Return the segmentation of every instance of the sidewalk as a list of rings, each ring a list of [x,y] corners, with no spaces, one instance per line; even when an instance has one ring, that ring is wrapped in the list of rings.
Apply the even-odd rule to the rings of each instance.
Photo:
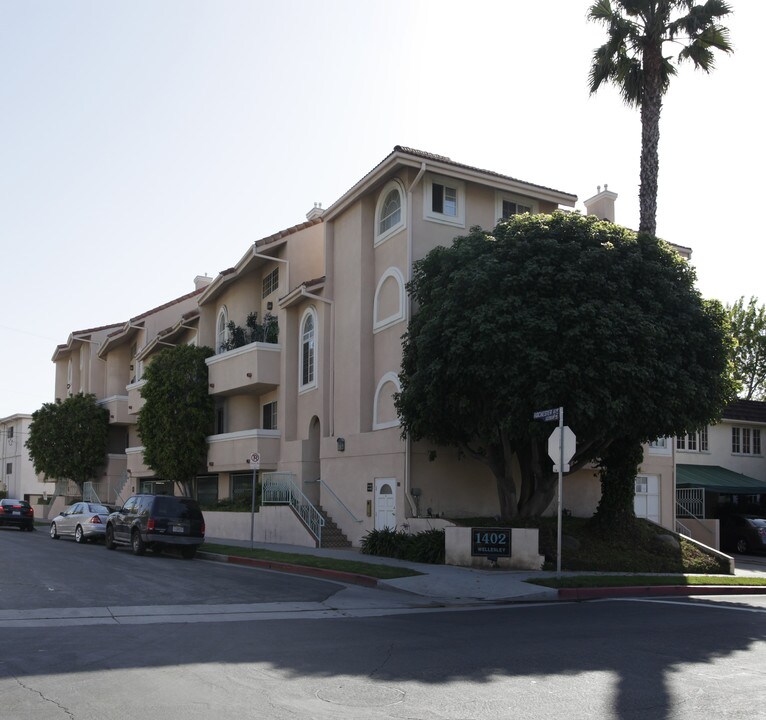
[[[205,554],[203,545],[199,556],[272,570],[302,574],[333,581],[401,591],[424,597],[437,604],[462,604],[516,602],[544,602],[560,600],[581,600],[602,597],[696,595],[766,594],[766,586],[661,586],[621,588],[553,589],[533,584],[526,580],[557,576],[553,571],[532,571],[480,570],[456,566],[425,564],[363,554],[357,548],[345,549],[327,549],[275,544],[254,543],[255,548],[287,553],[301,554],[410,568],[423,574],[389,580],[381,580],[367,576],[276,562]],[[766,559],[753,558],[753,563],[746,562],[734,572],[738,576],[766,577]],[[208,543],[250,547],[249,541],[236,541],[207,538]],[[600,574],[565,572],[561,575]],[[604,573],[606,586],[609,574]]]

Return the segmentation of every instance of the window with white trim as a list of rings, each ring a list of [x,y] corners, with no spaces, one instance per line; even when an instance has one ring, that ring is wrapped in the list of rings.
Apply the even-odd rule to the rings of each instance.
[[[312,307],[305,312],[300,327],[301,336],[300,338],[299,385],[301,391],[316,387],[316,365],[317,361],[316,352],[316,343],[317,321],[315,312]]]
[[[228,312],[226,306],[222,306],[219,311],[216,326],[216,352],[219,353],[224,352],[229,338],[228,325]]]
[[[388,372],[379,380],[375,393],[373,407],[373,430],[377,430],[399,426],[400,422],[394,403],[394,395],[402,390],[396,373]]]
[[[7,428],[7,437],[10,441],[14,436],[14,428],[15,427],[11,426]]]
[[[376,207],[375,218],[375,245],[379,244],[405,227],[405,195],[404,188],[399,180],[392,180],[386,184],[379,195]]]
[[[452,178],[427,175],[424,185],[424,215],[425,219],[465,228],[465,184]]]
[[[13,474],[13,464],[10,462],[6,464],[6,474],[9,475]]]
[[[530,213],[535,213],[539,210],[536,202],[529,198],[501,192],[496,192],[495,196],[496,212],[496,218],[499,220],[507,219],[517,214]]]
[[[262,416],[263,420],[262,425],[262,429],[267,430],[274,430],[278,429],[278,418],[277,413],[278,405],[276,400],[263,405],[262,410]]]
[[[732,427],[732,441],[731,452],[734,454],[757,455],[761,455],[761,437],[759,428],[743,427]]]
[[[265,298],[279,288],[279,268],[276,267],[264,277],[262,285],[262,297]]]
[[[381,277],[376,288],[373,306],[373,332],[378,332],[403,320],[405,316],[405,303],[406,297],[404,276],[398,268],[392,267],[386,270]]]
[[[699,432],[676,436],[676,450],[692,452],[709,452],[708,439],[708,428],[704,427]]]

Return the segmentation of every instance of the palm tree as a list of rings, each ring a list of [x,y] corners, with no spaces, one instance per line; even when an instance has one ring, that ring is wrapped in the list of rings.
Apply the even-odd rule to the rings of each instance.
[[[710,73],[714,66],[714,50],[732,52],[728,29],[719,24],[719,20],[732,12],[724,0],[709,0],[697,5],[693,0],[598,0],[588,10],[588,19],[606,25],[608,40],[595,50],[589,75],[591,95],[607,80],[617,86],[626,104],[640,107],[642,130],[639,201],[640,209],[639,231],[655,235],[657,210],[659,122],[663,98],[671,78],[676,72],[674,61],[690,60],[696,67]],[[665,43],[677,43],[682,47],[676,58],[663,55]]]

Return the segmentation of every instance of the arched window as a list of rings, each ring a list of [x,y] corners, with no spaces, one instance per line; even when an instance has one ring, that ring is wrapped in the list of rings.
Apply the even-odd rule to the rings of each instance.
[[[317,321],[315,309],[311,308],[305,312],[301,322],[300,329],[301,334],[300,341],[300,355],[299,382],[300,390],[304,390],[316,387],[316,367],[317,363],[316,346]]]
[[[382,242],[405,226],[405,196],[402,184],[397,180],[392,180],[384,187],[379,196],[376,209],[375,244]]]
[[[216,352],[220,353],[225,351],[228,340],[228,315],[226,306],[222,306],[219,312],[216,325]]]
[[[394,404],[394,394],[400,392],[401,389],[398,377],[394,372],[388,372],[380,379],[375,392],[373,411],[373,430],[383,429],[398,426],[400,423]]]
[[[378,332],[383,329],[403,320],[405,316],[405,280],[399,268],[391,267],[384,272],[376,288],[373,307],[373,332]]]

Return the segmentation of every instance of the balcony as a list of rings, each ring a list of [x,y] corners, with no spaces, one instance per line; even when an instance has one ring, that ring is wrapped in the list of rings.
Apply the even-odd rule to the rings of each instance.
[[[145,384],[146,380],[142,380],[127,386],[128,394],[128,406],[127,411],[129,415],[134,416],[138,414],[143,406],[144,401],[141,395],[141,389]],[[133,417],[131,422],[135,422],[135,417]]]
[[[145,463],[143,454],[144,446],[126,448],[127,468],[128,474],[135,477],[146,477],[154,475],[152,471]]]
[[[208,472],[221,472],[249,469],[249,459],[252,453],[257,452],[261,455],[260,468],[276,468],[279,456],[280,436],[280,430],[268,430],[254,429],[243,431],[214,435],[207,437],[208,447]]]
[[[224,352],[207,359],[209,379],[209,394],[219,396],[232,395],[245,393],[259,395],[274,389],[280,384],[281,346],[270,343],[255,342],[244,346]]]
[[[128,405],[129,401],[127,395],[115,395],[98,401],[99,405],[107,409],[109,413],[109,424],[124,425],[130,424],[135,421],[129,415]]]

